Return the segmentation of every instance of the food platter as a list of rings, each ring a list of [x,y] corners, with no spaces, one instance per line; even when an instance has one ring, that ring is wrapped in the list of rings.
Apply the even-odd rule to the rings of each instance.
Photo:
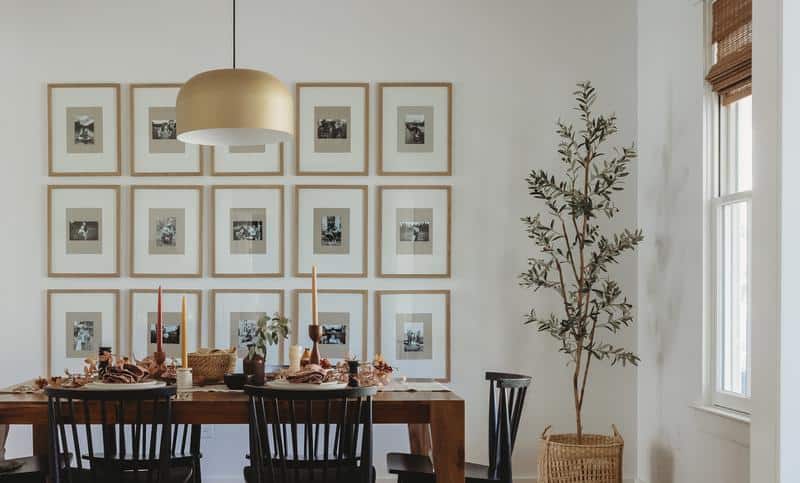
[[[291,391],[320,390],[331,390],[344,389],[348,386],[346,382],[333,381],[316,384],[314,383],[292,383],[284,379],[269,381],[265,383],[265,386],[269,388]]]
[[[152,380],[135,383],[115,383],[95,382],[91,382],[82,387],[85,389],[90,390],[101,390],[116,391],[133,390],[150,389],[162,387],[166,385],[165,381]]]

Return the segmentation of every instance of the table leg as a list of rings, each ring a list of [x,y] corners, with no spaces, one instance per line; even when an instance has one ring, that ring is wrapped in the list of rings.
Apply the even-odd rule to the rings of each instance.
[[[49,453],[49,433],[47,424],[35,424],[32,426],[33,456],[41,456],[48,457]]]
[[[463,483],[465,479],[464,469],[465,451],[465,414],[463,401],[455,401],[430,404],[430,422],[432,441],[433,462],[437,483]]]
[[[409,445],[411,454],[419,455],[430,456],[432,444],[431,442],[430,427],[428,424],[408,424]]]

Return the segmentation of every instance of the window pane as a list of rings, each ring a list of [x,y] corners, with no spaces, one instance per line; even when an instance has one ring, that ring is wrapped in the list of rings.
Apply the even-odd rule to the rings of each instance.
[[[721,254],[720,309],[718,341],[720,362],[720,381],[722,390],[748,396],[750,395],[749,367],[750,272],[749,225],[749,201],[743,201],[721,206]]]
[[[722,177],[721,182],[723,194],[730,194],[743,191],[748,191],[752,189],[752,97],[749,96],[722,108],[723,137],[722,156]]]

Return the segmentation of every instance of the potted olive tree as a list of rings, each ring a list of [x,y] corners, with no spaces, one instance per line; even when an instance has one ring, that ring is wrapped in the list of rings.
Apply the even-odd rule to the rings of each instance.
[[[634,229],[611,235],[603,231],[601,222],[612,218],[621,210],[615,203],[615,194],[623,190],[630,164],[637,156],[633,145],[607,152],[603,145],[617,132],[616,115],[596,115],[591,112],[597,93],[589,81],[578,84],[574,93],[579,120],[577,129],[569,122],[558,121],[556,131],[560,138],[558,149],[562,169],[558,177],[543,170],[532,170],[527,179],[529,195],[544,204],[545,212],[521,219],[538,253],[529,259],[527,270],[520,275],[520,285],[535,290],[553,290],[560,299],[560,310],[543,316],[532,309],[524,321],[556,339],[558,349],[569,359],[576,425],[574,434],[549,434],[549,427],[541,434],[538,483],[561,482],[621,482],[623,440],[615,428],[612,436],[584,434],[581,418],[593,360],[619,365],[638,364],[639,356],[605,339],[633,323],[632,306],[608,270],[626,252],[633,251],[643,239],[642,230]]]

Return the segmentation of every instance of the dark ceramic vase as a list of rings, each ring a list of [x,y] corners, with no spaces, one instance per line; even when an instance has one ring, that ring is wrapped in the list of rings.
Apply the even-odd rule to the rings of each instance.
[[[252,357],[248,354],[243,360],[243,371],[248,382],[248,384],[259,386],[265,385],[265,358],[258,354],[253,355]]]

